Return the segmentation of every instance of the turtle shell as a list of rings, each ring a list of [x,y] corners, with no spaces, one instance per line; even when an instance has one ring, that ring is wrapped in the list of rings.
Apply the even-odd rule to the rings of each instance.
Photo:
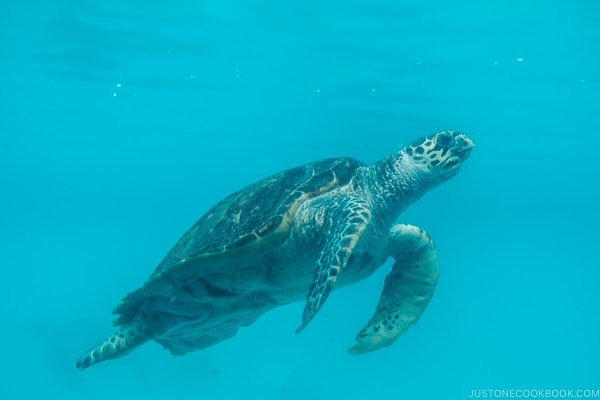
[[[208,210],[178,241],[157,267],[142,287],[124,297],[114,311],[118,316],[114,325],[120,325],[133,319],[148,298],[155,296],[165,297],[173,293],[179,288],[197,278],[216,271],[235,274],[238,257],[243,257],[246,265],[261,257],[267,252],[273,251],[288,238],[295,213],[303,202],[348,183],[362,162],[351,158],[330,158],[283,171],[252,184],[228,196]]]

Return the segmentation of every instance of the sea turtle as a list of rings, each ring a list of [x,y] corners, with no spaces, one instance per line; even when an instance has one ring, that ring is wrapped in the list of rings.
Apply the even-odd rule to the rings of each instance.
[[[239,327],[251,325],[260,315],[277,306],[304,299],[306,303],[298,332],[305,328],[322,306],[332,290],[368,277],[391,256],[395,261],[385,283],[374,315],[356,337],[357,344],[348,351],[356,354],[371,351],[391,344],[420,317],[432,297],[438,280],[439,266],[435,247],[426,231],[410,225],[394,224],[400,213],[430,189],[456,175],[469,155],[474,144],[464,133],[445,131],[428,136],[370,166],[352,158],[330,158],[290,169],[262,180],[228,196],[210,209],[184,234],[141,287],[125,296],[115,309],[117,332],[87,352],[76,363],[77,368],[84,369],[102,361],[119,357],[148,341],[154,340],[176,355],[208,347],[235,335]]]

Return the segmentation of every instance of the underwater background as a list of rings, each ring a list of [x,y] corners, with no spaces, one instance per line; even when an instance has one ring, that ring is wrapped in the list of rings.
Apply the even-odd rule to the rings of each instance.
[[[464,399],[484,389],[600,390],[600,206],[600,3],[596,0],[549,1],[279,1],[3,0],[0,4],[0,300],[3,322],[0,331],[0,399],[51,398],[70,399],[142,398],[281,399]],[[296,336],[303,306],[302,302],[274,309],[234,337],[211,348],[175,358],[153,342],[126,356],[82,372],[73,365],[82,353],[111,332],[112,309],[123,295],[141,284],[183,232],[213,204],[236,189],[275,172],[324,157],[351,156],[371,163],[423,136],[446,129],[465,131],[477,145],[458,176],[425,196],[399,218],[428,230],[438,246],[442,272],[435,296],[419,322],[389,348],[357,357],[346,352],[374,309],[390,262],[367,280],[333,293],[308,329]]]

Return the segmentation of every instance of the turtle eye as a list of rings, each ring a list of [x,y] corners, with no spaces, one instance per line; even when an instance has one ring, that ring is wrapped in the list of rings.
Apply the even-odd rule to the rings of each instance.
[[[450,133],[446,132],[442,132],[438,134],[437,140],[436,140],[438,144],[445,147],[449,146],[452,141],[452,136]]]

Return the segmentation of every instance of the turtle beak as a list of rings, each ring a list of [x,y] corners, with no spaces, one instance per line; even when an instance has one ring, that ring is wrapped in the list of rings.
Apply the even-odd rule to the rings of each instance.
[[[459,134],[455,139],[457,146],[456,155],[460,157],[464,161],[469,157],[472,150],[475,145],[473,141],[467,136],[463,134]]]

